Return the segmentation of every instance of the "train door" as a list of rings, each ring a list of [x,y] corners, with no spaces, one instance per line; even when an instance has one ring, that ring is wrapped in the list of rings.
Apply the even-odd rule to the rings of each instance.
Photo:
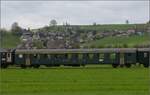
[[[110,64],[111,62],[110,53],[104,53],[104,62],[103,60],[104,64]]]
[[[120,67],[123,67],[125,63],[125,60],[124,53],[121,52],[120,55],[120,59],[119,64],[120,62]]]
[[[94,53],[92,59],[92,63],[95,64],[99,64],[99,53]]]
[[[8,53],[5,52],[1,52],[1,57],[0,55],[1,59],[0,62],[1,60],[0,67],[3,68],[7,68],[8,67],[6,54]]]
[[[149,59],[150,61],[149,56],[149,52],[144,52],[143,55],[143,60],[144,58],[143,63],[144,67],[149,67],[150,63],[149,65]]]
[[[99,62],[100,64],[104,64],[104,54],[102,53],[100,54],[99,55]]]
[[[26,66],[30,66],[31,64],[30,59],[30,55],[28,53],[26,56]]]
[[[149,67],[150,62],[149,64],[150,59],[150,55],[149,52],[144,51],[140,51],[139,50],[137,59],[139,63],[144,65],[144,67]]]
[[[124,57],[125,61],[124,59],[125,63],[124,62],[125,66],[129,68],[130,66],[131,68],[131,64],[136,64],[136,53],[125,53]]]
[[[5,51],[1,51],[0,54],[1,61],[0,59],[1,63],[0,64],[2,68],[7,68],[10,63],[12,63],[12,52],[11,52],[7,50]]]
[[[11,53],[7,53],[6,55],[6,59],[7,63],[12,63],[12,54]]]
[[[1,64],[7,63],[6,62],[6,54],[7,53],[3,52],[1,54]]]
[[[89,54],[88,53],[84,53],[83,56],[82,60],[83,58],[83,64],[89,64]]]
[[[78,64],[78,59],[79,61],[78,57],[78,54],[72,54],[71,59],[73,64]]]

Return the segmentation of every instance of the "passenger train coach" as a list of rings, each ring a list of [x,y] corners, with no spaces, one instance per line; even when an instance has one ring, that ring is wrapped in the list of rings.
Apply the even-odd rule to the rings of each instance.
[[[101,49],[0,49],[0,64],[1,68],[6,68],[11,65],[16,66],[20,66],[21,68],[25,68],[29,67],[38,68],[42,65],[49,67],[65,65],[63,66],[84,66],[90,64],[95,64],[99,65],[106,64],[110,64],[115,68],[119,66],[123,67],[124,66],[128,68],[132,66],[131,65],[141,64],[145,67],[149,67],[150,65],[150,48],[105,48]]]

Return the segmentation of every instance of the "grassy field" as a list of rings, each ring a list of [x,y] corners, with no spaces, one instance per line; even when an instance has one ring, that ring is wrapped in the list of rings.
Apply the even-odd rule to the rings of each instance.
[[[1,90],[0,95],[150,95],[150,90],[149,69],[144,68],[140,67],[134,67],[129,69],[125,68],[122,68],[114,69],[111,67],[87,67],[85,68],[82,67],[78,68],[63,68],[37,69],[5,69],[1,70],[0,74],[1,76]]]

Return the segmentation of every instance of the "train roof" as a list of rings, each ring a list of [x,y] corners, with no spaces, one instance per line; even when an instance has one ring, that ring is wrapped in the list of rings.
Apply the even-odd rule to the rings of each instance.
[[[0,52],[14,52],[16,50],[13,48],[10,49],[9,47],[9,49],[7,48],[0,48]]]
[[[103,48],[101,49],[16,49],[16,53],[21,54],[36,54],[34,53],[43,54],[53,54],[54,52],[54,54],[69,53],[115,53],[119,52],[130,53],[135,53],[137,49],[135,48]]]
[[[0,52],[7,52],[7,50],[2,48],[0,48]]]
[[[150,48],[138,48],[138,51],[149,51],[150,53]]]

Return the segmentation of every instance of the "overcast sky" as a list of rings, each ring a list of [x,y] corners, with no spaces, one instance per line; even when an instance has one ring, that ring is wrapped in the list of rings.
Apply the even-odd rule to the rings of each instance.
[[[130,23],[144,23],[148,21],[149,19],[149,5],[148,1],[2,1],[1,4],[1,25],[2,29],[4,27],[8,29],[10,28],[12,23],[14,22],[18,22],[21,27],[26,28],[30,27],[31,28],[37,28],[42,27],[49,24],[50,20],[52,19],[56,19],[58,23],[59,24],[63,24],[62,23],[67,21],[71,24],[77,25],[82,24],[91,24],[95,22],[99,24],[112,24],[112,23],[116,24],[121,23],[125,23],[125,20],[128,19]]]

